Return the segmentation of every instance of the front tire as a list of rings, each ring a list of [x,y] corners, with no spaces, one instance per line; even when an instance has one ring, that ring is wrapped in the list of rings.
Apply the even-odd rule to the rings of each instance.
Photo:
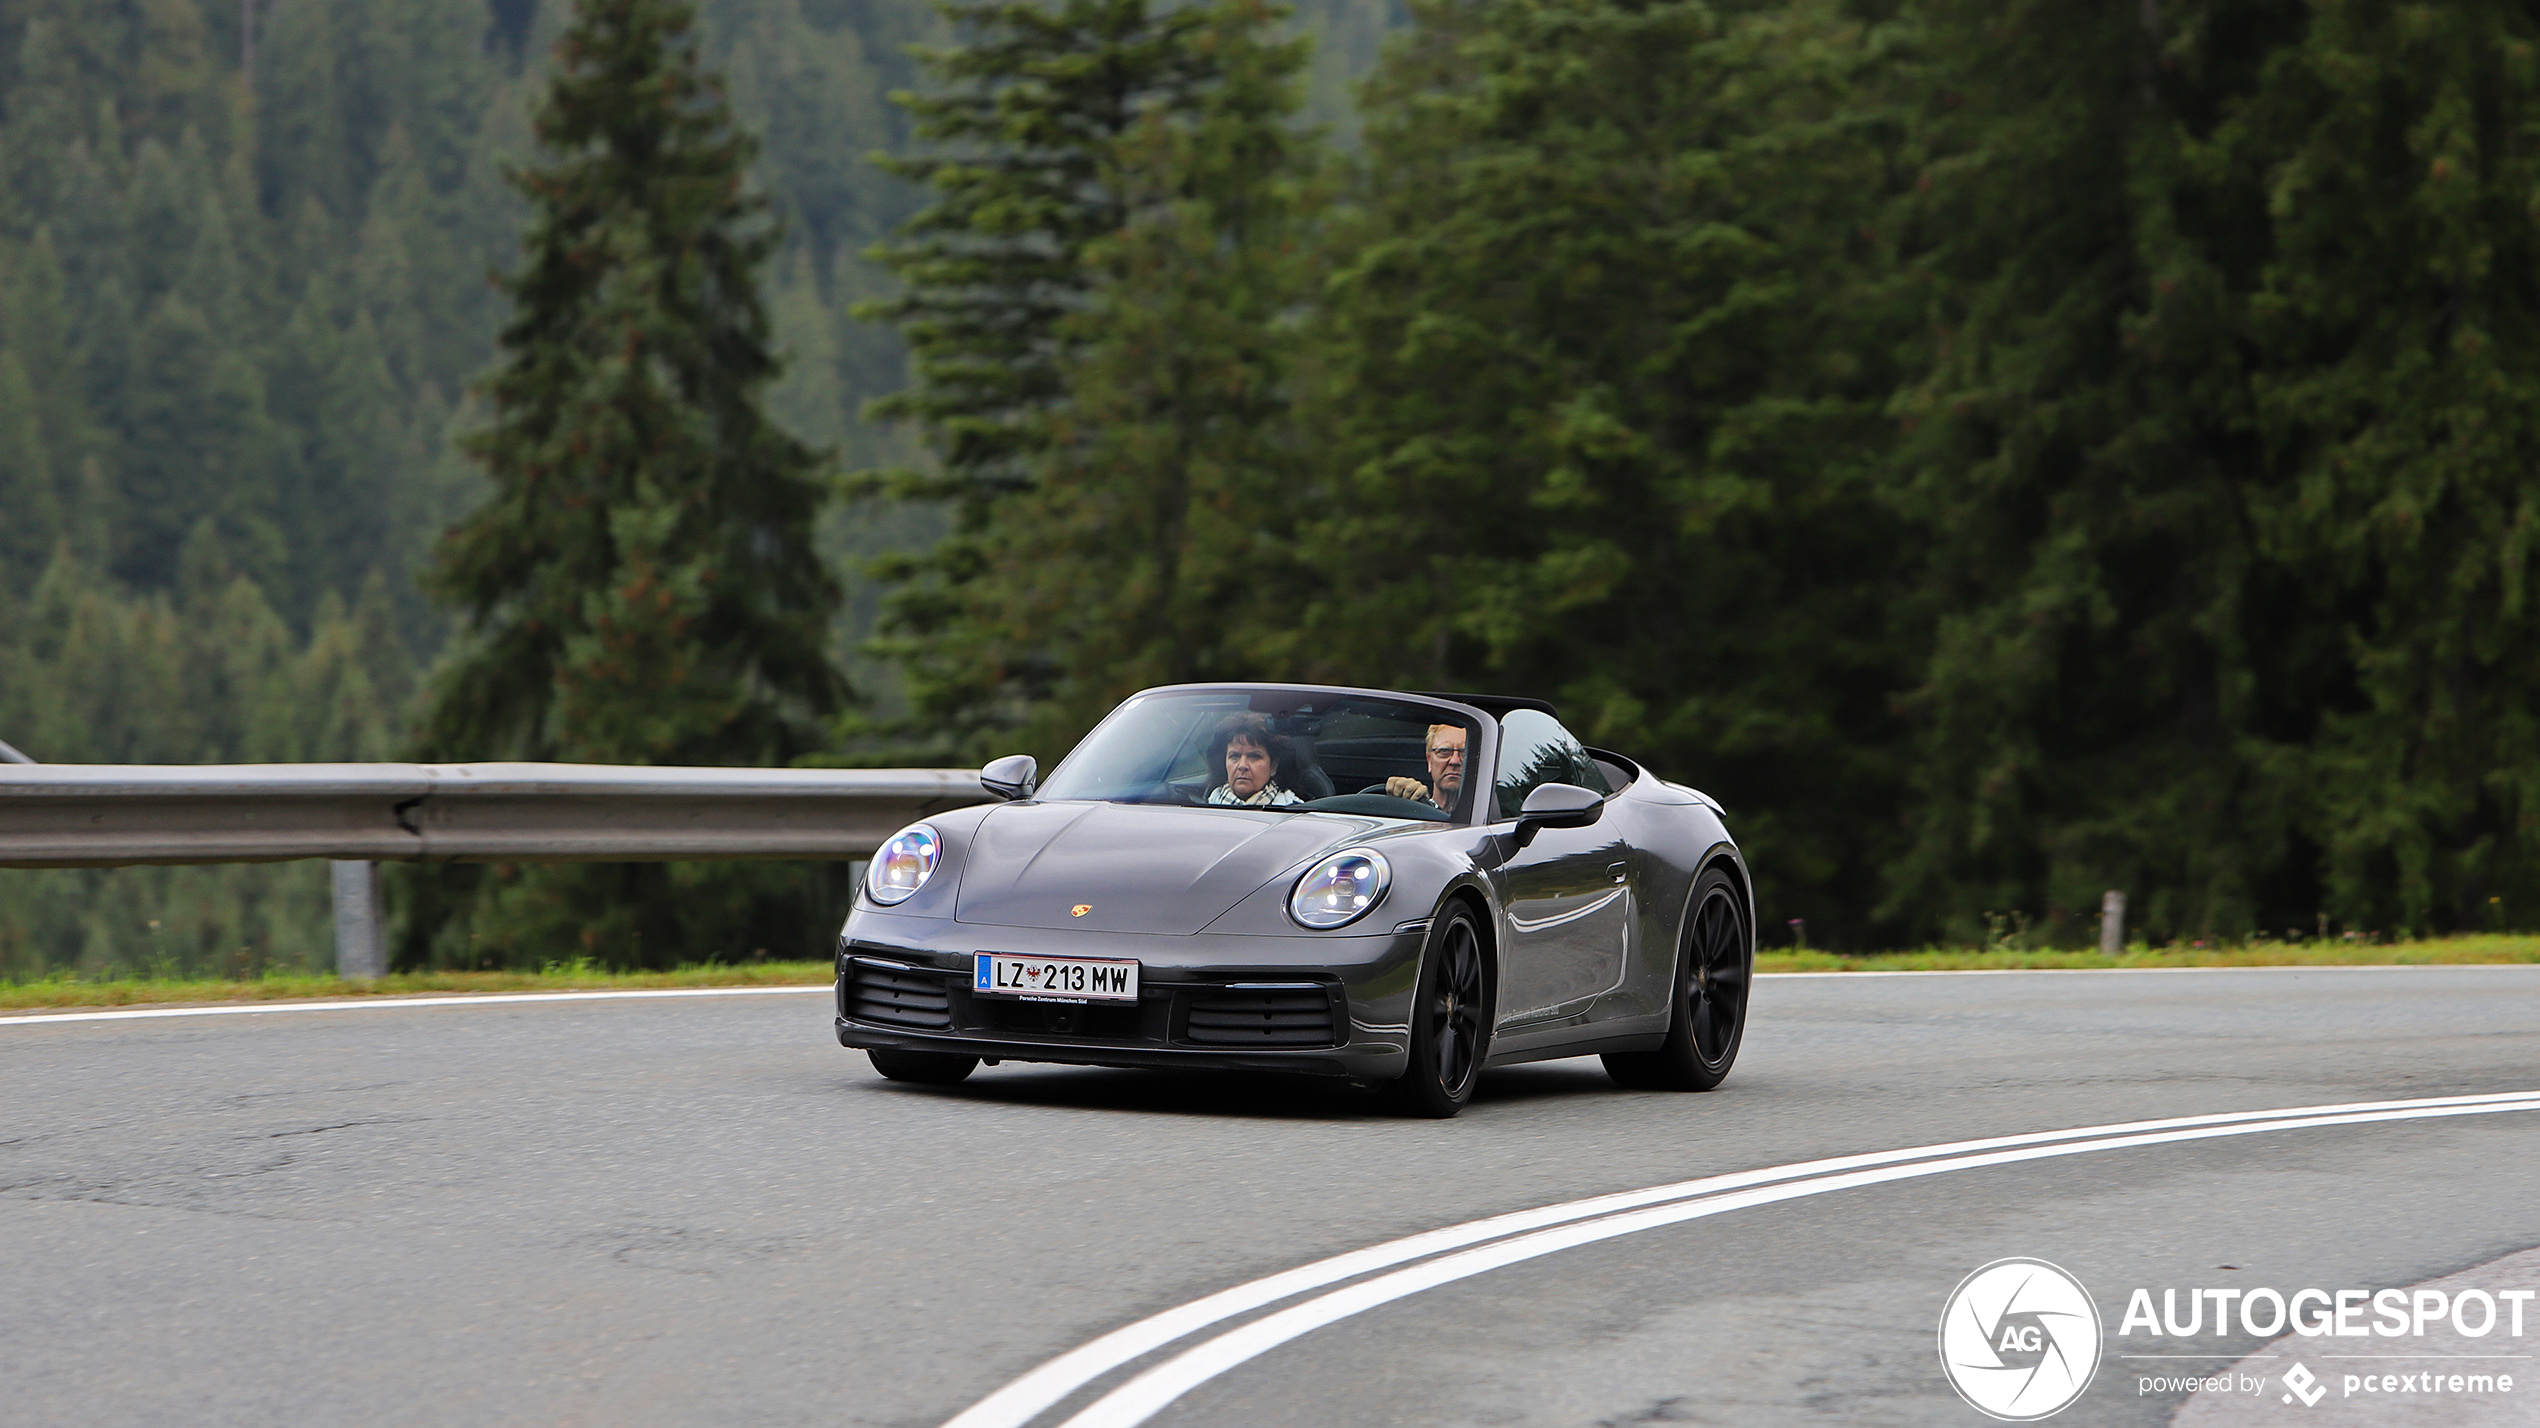
[[[873,1049],[867,1053],[875,1070],[887,1079],[920,1084],[943,1085],[956,1084],[967,1078],[979,1066],[979,1058],[951,1053]]]
[[[1438,1119],[1453,1117],[1469,1102],[1489,1046],[1492,1008],[1489,966],[1477,920],[1468,906],[1458,900],[1437,917],[1423,958],[1412,1007],[1409,1065],[1404,1075],[1387,1088],[1394,1105],[1405,1114]]]
[[[1708,1091],[1724,1082],[1741,1044],[1753,964],[1753,943],[1730,874],[1717,864],[1697,879],[1672,998],[1672,1016],[1666,1041],[1655,1051],[1604,1055],[1602,1059],[1609,1074],[1620,1085],[1634,1089]]]

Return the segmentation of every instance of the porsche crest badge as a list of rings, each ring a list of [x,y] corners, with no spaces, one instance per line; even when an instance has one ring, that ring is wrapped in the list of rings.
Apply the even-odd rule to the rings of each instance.
[[[1076,904],[1070,910],[1071,917],[1081,918],[1089,913],[1091,909],[1089,904]]]

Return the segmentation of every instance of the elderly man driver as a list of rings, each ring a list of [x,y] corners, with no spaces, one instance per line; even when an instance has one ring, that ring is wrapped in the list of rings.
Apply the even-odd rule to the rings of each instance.
[[[1436,724],[1429,727],[1425,737],[1425,753],[1430,776],[1427,786],[1415,777],[1398,775],[1387,778],[1385,792],[1394,796],[1433,804],[1449,814],[1455,813],[1465,788],[1468,731],[1460,724]]]

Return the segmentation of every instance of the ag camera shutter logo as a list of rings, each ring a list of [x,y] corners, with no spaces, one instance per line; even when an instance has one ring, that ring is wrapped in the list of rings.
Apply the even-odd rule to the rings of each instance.
[[[2009,1257],[1984,1265],[1962,1280],[1945,1304],[1939,1330],[1939,1351],[1946,1376],[1963,1400],[1983,1414],[2002,1421],[2027,1422],[2049,1418],[2074,1403],[2091,1383],[2101,1358],[2102,1324],[2087,1290],[2070,1274],[2048,1261]]]

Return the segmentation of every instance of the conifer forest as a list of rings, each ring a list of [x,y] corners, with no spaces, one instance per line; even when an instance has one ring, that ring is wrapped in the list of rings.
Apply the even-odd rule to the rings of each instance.
[[[1272,679],[1542,695],[1582,735],[1718,797],[1755,866],[1767,943],[2093,942],[2104,888],[2152,941],[2527,929],[2540,900],[2540,4],[2520,0],[681,0],[0,0],[0,739],[47,763],[553,759],[624,763],[965,765],[1017,751],[1051,762],[1126,692],[1175,680]],[[630,965],[824,955],[845,895],[838,868],[706,864],[393,869],[399,966]],[[0,873],[0,978],[321,967],[332,957],[324,868],[292,865]]]

